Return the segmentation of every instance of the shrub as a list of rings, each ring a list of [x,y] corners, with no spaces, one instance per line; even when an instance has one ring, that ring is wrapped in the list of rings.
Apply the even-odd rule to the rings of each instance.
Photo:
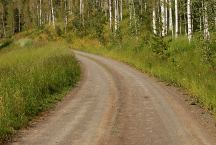
[[[21,39],[16,42],[20,47],[30,47],[32,45],[33,41],[32,40],[28,38],[23,38],[25,39]]]
[[[0,41],[0,49],[1,49],[8,46],[9,45],[13,42],[12,39],[4,39]]]

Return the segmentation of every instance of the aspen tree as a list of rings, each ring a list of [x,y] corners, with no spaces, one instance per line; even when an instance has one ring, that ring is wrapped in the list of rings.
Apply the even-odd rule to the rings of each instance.
[[[188,38],[190,42],[192,38],[192,25],[191,12],[191,0],[187,0],[187,17],[188,31]]]
[[[166,18],[165,13],[165,2],[164,4],[165,1],[164,0],[160,0],[161,8],[161,16],[162,30],[162,36],[164,37],[166,34],[166,19],[165,16]]]
[[[168,31],[168,6],[167,8],[168,4],[168,1],[166,0],[164,1],[165,5],[164,3],[165,16],[165,35],[167,35]]]
[[[109,17],[110,29],[112,29],[112,2],[113,1],[109,0]]]
[[[115,30],[115,34],[118,28],[118,0],[114,0],[114,4],[115,14],[114,20],[115,24],[114,22],[115,26],[114,28]]]
[[[152,18],[153,32],[156,36],[157,34],[156,21],[156,13],[155,6],[153,6]]]
[[[209,30],[208,18],[207,7],[207,2],[204,2],[204,17],[203,15],[204,19],[203,17],[204,23],[204,37],[205,39],[209,39],[210,35]]]
[[[51,10],[52,23],[55,29],[55,18],[54,11],[53,0],[50,0]]]
[[[143,0],[139,0],[140,10],[141,16],[143,13]]]
[[[83,8],[82,10],[83,6],[82,8],[83,2],[83,0],[80,0],[80,16],[82,19],[83,12]]]
[[[169,0],[169,31],[171,31],[173,37],[174,32],[173,31],[173,20],[172,7],[172,0]]]
[[[42,26],[42,0],[40,0],[39,3],[39,26]]]
[[[120,0],[120,4],[121,2],[120,7],[120,19],[122,22],[123,16],[123,0]]]
[[[178,0],[175,0],[175,36],[177,39],[178,36],[179,30],[179,26],[178,23],[179,25],[178,12]]]
[[[82,23],[83,26],[84,24],[84,4],[83,0],[80,0],[80,16]]]
[[[199,23],[200,27],[199,25],[200,31],[202,31],[202,19],[203,21],[202,16],[202,9],[200,7],[199,12],[200,14],[199,19]],[[202,2],[202,6],[203,8],[203,4]]]
[[[132,26],[132,2],[133,1],[129,0],[129,21],[130,29]]]
[[[90,1],[84,0],[6,0],[8,1],[2,0],[0,3],[3,7],[0,12],[1,37],[11,36],[15,33],[32,28],[40,27],[47,24],[55,26],[56,21],[60,25],[64,25],[65,32],[74,27],[79,27],[81,25],[77,25],[80,19],[80,24],[84,26],[85,20],[86,22],[85,32],[95,30],[87,27],[96,27],[91,24],[100,23],[96,25],[97,26],[106,24],[106,20],[111,32],[112,31],[117,32],[123,19],[128,20],[130,30],[138,37],[139,30],[143,24],[149,25],[143,21],[152,21],[149,26],[152,28],[152,33],[164,37],[169,34],[176,37],[180,34],[184,34],[188,36],[189,41],[191,41],[193,31],[198,31],[202,32],[205,39],[209,38],[211,33],[216,27],[216,14],[215,16],[216,7],[215,0],[210,0],[194,1],[191,7],[192,0],[154,0],[152,3],[152,0],[94,0]],[[126,14],[124,19],[124,12],[128,12],[128,18]],[[94,14],[100,9],[100,14]],[[80,32],[81,28],[77,28]],[[148,15],[150,11],[151,15]],[[101,29],[103,29],[102,25]]]

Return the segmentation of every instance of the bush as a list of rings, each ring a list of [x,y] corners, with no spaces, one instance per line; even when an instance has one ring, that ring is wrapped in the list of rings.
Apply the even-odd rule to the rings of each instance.
[[[151,42],[151,47],[153,52],[159,57],[164,59],[169,57],[168,49],[168,45],[167,42],[164,41],[164,38],[159,37],[155,36],[154,36]]]
[[[203,41],[201,46],[202,50],[202,56],[204,63],[208,64],[214,69],[216,69],[216,39],[215,41],[212,37],[210,40],[205,40]]]
[[[32,45],[33,41],[32,40],[28,38],[23,38],[25,39],[21,39],[16,42],[20,47],[30,47]]]
[[[0,41],[0,49],[1,49],[8,46],[9,45],[13,42],[12,39],[4,39]]]

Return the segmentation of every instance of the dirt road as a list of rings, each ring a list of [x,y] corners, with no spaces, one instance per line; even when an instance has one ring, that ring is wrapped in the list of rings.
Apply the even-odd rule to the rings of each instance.
[[[216,144],[216,130],[211,116],[203,112],[199,107],[187,105],[184,101],[185,96],[176,89],[168,86],[133,69],[126,65],[112,60],[90,54],[80,52],[76,52],[77,57],[83,65],[84,71],[83,78],[78,87],[61,102],[49,115],[28,129],[22,131],[12,144],[15,145],[212,145]]]

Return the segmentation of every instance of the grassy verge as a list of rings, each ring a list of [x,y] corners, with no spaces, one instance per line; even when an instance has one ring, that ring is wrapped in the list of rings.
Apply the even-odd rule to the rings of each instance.
[[[61,42],[38,43],[33,45],[29,43],[30,40],[25,39],[24,42],[19,42],[14,46],[10,48],[0,51],[0,143],[16,130],[26,125],[29,120],[40,112],[52,106],[56,102],[62,98],[67,90],[73,86],[79,79],[80,74],[80,70],[79,66],[72,53],[67,47],[65,43]],[[23,45],[27,42],[28,46]]]
[[[102,46],[97,40],[83,39],[78,39],[73,41],[72,47],[85,51],[106,56],[122,61],[131,65],[142,71],[159,78],[170,83],[183,88],[201,104],[205,108],[210,110],[214,113],[216,113],[216,73],[214,69],[209,65],[202,61],[202,53],[200,49],[196,47],[196,41],[189,44],[187,38],[180,38],[176,40],[169,42],[168,49],[163,52],[154,53],[158,50],[154,50],[147,45],[146,46],[146,42],[140,43],[133,39],[128,39],[124,41],[119,45],[111,44],[107,46]],[[164,55],[160,57],[160,53],[164,53]]]

